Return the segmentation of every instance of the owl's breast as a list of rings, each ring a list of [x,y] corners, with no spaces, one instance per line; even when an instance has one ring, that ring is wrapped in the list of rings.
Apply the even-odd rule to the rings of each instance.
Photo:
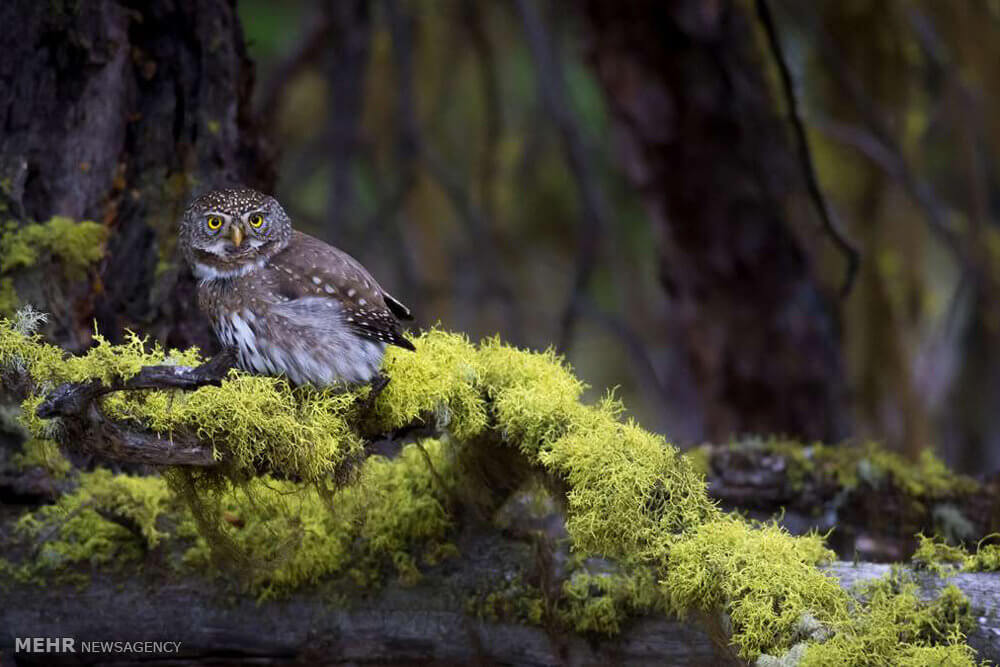
[[[379,371],[386,344],[356,336],[333,320],[324,320],[322,324],[308,318],[297,319],[279,309],[272,309],[271,304],[257,301],[257,309],[247,307],[238,309],[222,308],[213,313],[213,325],[220,342],[236,350],[238,366],[248,372],[267,375],[283,375],[296,385],[311,384],[315,386],[326,386],[344,382],[351,383],[367,382]]]

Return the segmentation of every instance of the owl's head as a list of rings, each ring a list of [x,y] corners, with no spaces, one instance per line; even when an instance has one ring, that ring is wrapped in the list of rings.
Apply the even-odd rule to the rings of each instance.
[[[195,275],[201,279],[239,276],[259,267],[288,244],[292,234],[291,221],[276,199],[252,189],[242,188],[213,190],[196,198],[187,208],[181,223],[180,246]]]

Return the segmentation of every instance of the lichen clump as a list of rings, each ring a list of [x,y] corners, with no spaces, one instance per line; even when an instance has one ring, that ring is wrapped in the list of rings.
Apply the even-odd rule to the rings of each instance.
[[[89,473],[81,473],[76,491],[62,496],[56,504],[46,506],[22,516],[16,525],[17,534],[34,540],[36,552],[33,559],[16,571],[18,578],[40,580],[44,578],[75,578],[71,566],[81,564],[93,566],[119,564],[138,560],[146,550],[156,547],[167,534],[158,527],[158,521],[170,508],[173,500],[163,480],[156,477],[139,477],[112,474],[109,470],[99,469]]]
[[[958,572],[1000,572],[1000,543],[987,544],[987,540],[1000,539],[1000,534],[995,533],[985,537],[977,544],[975,552],[971,553],[963,547],[951,545],[939,538],[918,535],[918,547],[911,558],[916,567],[925,569],[939,576],[947,577]]]
[[[788,480],[793,489],[801,489],[807,480],[833,480],[839,489],[854,490],[863,483],[876,488],[890,483],[907,497],[916,500],[937,500],[975,492],[980,486],[970,477],[953,472],[929,449],[922,450],[916,461],[909,461],[898,453],[887,450],[872,441],[857,445],[846,444],[833,446],[817,443],[809,444],[778,438],[752,438],[731,443],[730,448],[737,449],[757,450],[785,458]],[[708,449],[698,448],[687,454],[698,460],[699,469],[708,473]]]
[[[217,510],[225,519],[225,533],[251,567],[249,583],[262,599],[281,595],[337,574],[346,574],[361,586],[373,586],[385,571],[394,571],[403,582],[413,584],[420,578],[418,558],[427,564],[456,553],[448,540],[454,521],[447,509],[446,490],[438,487],[433,476],[429,474],[421,446],[441,479],[453,480],[455,471],[446,446],[430,438],[419,445],[408,445],[394,461],[377,455],[365,461],[354,484],[338,490],[330,500],[291,481],[260,477],[245,486],[231,488],[217,498]],[[197,540],[184,556],[185,563],[201,568],[213,565],[212,545],[187,522],[181,531]]]
[[[926,665],[975,665],[975,653],[965,642],[965,635],[975,624],[968,600],[955,586],[945,587],[937,598],[926,602],[919,597],[919,588],[912,578],[899,573],[894,573],[886,578],[862,585],[858,593],[862,599],[852,602],[851,622],[837,627],[838,632],[822,643],[814,643],[806,647],[799,667],[813,667],[841,665],[875,665],[919,667]]]
[[[839,655],[846,665],[863,649],[874,663],[890,664],[920,651],[945,651],[950,656],[967,654],[958,625],[935,635],[896,628],[897,644],[882,640],[873,620],[887,616],[880,597],[858,604],[816,565],[832,557],[819,536],[793,537],[778,526],[755,524],[722,513],[707,495],[703,475],[667,441],[622,418],[622,405],[610,396],[592,406],[580,402],[584,387],[558,355],[517,350],[493,338],[475,346],[464,337],[434,329],[415,338],[416,353],[391,349],[383,368],[392,380],[365,416],[358,412],[355,399],[368,389],[341,391],[291,388],[284,380],[233,373],[223,385],[194,391],[118,392],[99,400],[109,416],[161,434],[189,433],[214,446],[222,472],[168,471],[169,499],[184,498],[188,505],[175,516],[176,534],[191,543],[183,558],[189,564],[208,564],[221,543],[250,563],[269,565],[247,569],[258,594],[274,596],[340,572],[363,584],[389,569],[410,583],[420,576],[420,566],[456,553],[449,539],[457,524],[454,489],[462,483],[464,457],[489,444],[517,454],[517,461],[565,487],[566,530],[578,555],[615,559],[624,574],[581,573],[569,578],[553,613],[576,631],[617,632],[627,615],[660,610],[683,616],[696,611],[715,618],[741,658],[784,654],[806,641],[811,664],[828,664]],[[148,363],[197,363],[197,352],[168,353],[133,336],[123,347],[99,341],[88,354],[72,359],[0,319],[0,371],[15,369],[28,375],[35,390],[23,404],[24,420],[35,437],[58,437],[59,428],[33,416],[45,388],[63,380],[126,378]],[[88,522],[124,516],[147,548],[161,537],[160,508],[171,502],[157,494],[138,495],[104,489],[111,480],[82,477],[80,488],[60,511],[117,498],[111,517],[79,510]],[[443,435],[408,447],[396,459],[369,458],[352,478],[334,474],[363,448],[362,432],[384,433],[418,423],[435,426]],[[891,607],[899,623],[920,623],[905,614],[922,612],[917,602],[895,595]],[[63,532],[62,538],[80,548],[70,559],[88,552],[104,559],[109,549],[77,544],[84,534]],[[543,614],[537,603],[521,611],[531,620]],[[43,514],[25,520],[28,529],[49,517]]]
[[[0,314],[12,314],[19,305],[12,275],[17,270],[36,265],[42,257],[47,256],[58,262],[63,268],[68,278],[75,279],[82,275],[85,270],[103,257],[107,229],[95,221],[77,221],[61,216],[57,216],[44,223],[33,223],[22,225],[10,220],[0,224]]]

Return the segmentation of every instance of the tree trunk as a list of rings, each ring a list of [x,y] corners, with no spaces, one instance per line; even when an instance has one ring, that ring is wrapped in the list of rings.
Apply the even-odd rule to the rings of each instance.
[[[56,315],[47,332],[57,342],[73,350],[87,346],[95,321],[100,331],[114,340],[127,328],[150,334],[172,346],[198,345],[211,350],[216,346],[204,320],[196,314],[192,279],[175,251],[176,226],[187,201],[195,192],[215,186],[240,182],[267,188],[273,181],[268,159],[253,131],[248,105],[253,76],[233,2],[224,0],[129,2],[122,0],[64,3],[11,0],[0,4],[0,37],[7,51],[0,61],[0,127],[5,128],[0,163],[5,203],[20,223],[45,220],[55,215],[99,221],[111,230],[104,260],[84,284],[68,284],[56,289],[50,276],[31,269],[14,277],[19,299]]]
[[[672,322],[671,340],[682,360],[694,383],[686,424],[677,425],[682,439],[723,439],[742,432],[784,433],[807,439],[834,441],[844,436],[847,424],[838,334],[831,304],[815,281],[808,257],[792,232],[787,211],[792,203],[802,204],[806,192],[798,159],[766,78],[751,16],[740,2],[631,0],[627,2],[588,0],[585,11],[589,23],[591,63],[605,91],[620,142],[621,158],[630,178],[644,196],[647,209],[660,236],[660,279],[668,295]]]

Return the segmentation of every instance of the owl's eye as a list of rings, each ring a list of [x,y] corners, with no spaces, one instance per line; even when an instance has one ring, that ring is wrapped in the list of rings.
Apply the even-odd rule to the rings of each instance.
[[[264,222],[264,218],[262,214],[258,213],[254,213],[248,217],[248,221],[251,226],[255,228],[260,228]]]
[[[207,217],[206,223],[208,228],[213,231],[218,231],[222,227],[223,223],[223,219],[219,216],[215,215],[212,215]]]

